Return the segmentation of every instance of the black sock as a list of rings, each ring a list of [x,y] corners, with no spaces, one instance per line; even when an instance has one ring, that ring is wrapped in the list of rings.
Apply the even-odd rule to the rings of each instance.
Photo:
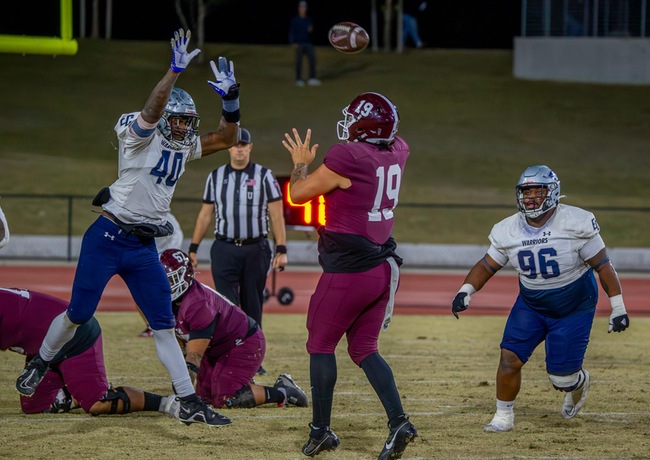
[[[368,379],[385,409],[389,423],[397,423],[397,418],[403,416],[404,412],[391,368],[382,357],[378,353],[374,353],[365,358],[360,364]]]
[[[144,393],[144,406],[143,411],[158,411],[160,407],[162,396],[146,392],[142,392]]]
[[[335,354],[312,354],[310,357],[310,375],[312,399],[313,426],[323,429],[330,426],[334,387],[337,379],[337,368]]]
[[[265,403],[272,403],[270,402],[279,403],[283,403],[285,399],[285,394],[276,388],[270,387],[264,387],[265,391]]]

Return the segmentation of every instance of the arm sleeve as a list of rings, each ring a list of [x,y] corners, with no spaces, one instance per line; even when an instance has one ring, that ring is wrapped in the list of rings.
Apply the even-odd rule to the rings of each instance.
[[[267,201],[270,202],[277,201],[282,199],[282,194],[281,189],[277,180],[273,175],[271,170],[267,168],[264,178],[264,189],[267,196]]]
[[[215,192],[213,184],[213,177],[215,174],[214,170],[213,172],[209,174],[206,180],[203,196],[203,203],[215,203]]]
[[[591,239],[587,240],[587,242],[580,248],[579,253],[580,257],[585,261],[590,259],[603,249],[605,248],[605,244],[600,234],[595,234]]]

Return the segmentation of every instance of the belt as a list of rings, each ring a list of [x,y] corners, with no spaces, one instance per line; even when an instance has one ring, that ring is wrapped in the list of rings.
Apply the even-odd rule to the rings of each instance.
[[[226,242],[238,246],[254,244],[259,242],[266,238],[266,236],[261,236],[254,238],[249,238],[245,239],[239,238],[229,238],[218,234],[214,237],[218,240]]]

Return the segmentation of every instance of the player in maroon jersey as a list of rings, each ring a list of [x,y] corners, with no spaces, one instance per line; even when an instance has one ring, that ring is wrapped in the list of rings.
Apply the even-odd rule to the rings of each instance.
[[[308,175],[308,167],[315,157],[317,143],[310,148],[311,130],[307,131],[304,143],[295,128],[292,136],[287,133],[283,144],[291,154],[294,166],[290,181],[290,197],[295,203],[304,203],[320,195],[325,195],[326,225],[319,229],[319,261],[324,271],[310,300],[307,320],[313,414],[310,437],[302,450],[305,455],[313,456],[323,451],[336,449],[340,440],[330,429],[332,401],[337,375],[337,366],[334,352],[343,334],[347,337],[349,354],[354,363],[361,367],[385,408],[388,417],[389,435],[378,459],[400,458],[407,445],[418,433],[404,412],[391,368],[378,352],[377,342],[380,330],[387,328],[391,319],[401,260],[395,252],[396,245],[391,235],[393,227],[393,210],[397,204],[401,180],[409,150],[405,141],[397,135],[399,116],[397,109],[389,99],[379,93],[363,93],[356,97],[343,111],[345,118],[338,122],[338,138],[344,142],[333,145],[328,151],[322,165]]]
[[[78,328],[73,338],[57,355],[48,371],[32,397],[20,396],[22,411],[28,414],[46,412],[66,412],[76,407],[81,407],[85,411],[93,415],[104,414],[122,414],[139,411],[165,411],[169,398],[145,392],[136,388],[122,386],[114,388],[108,383],[106,375],[100,325],[94,317]],[[53,318],[65,311],[69,305],[67,301],[42,293],[16,288],[0,288],[0,350],[11,350],[27,356],[27,361],[36,355]]]
[[[196,382],[196,393],[204,400],[219,408],[223,406],[250,408],[267,403],[275,403],[279,406],[290,405],[308,407],[307,395],[299,388],[289,374],[280,374],[273,387],[257,385],[251,382],[264,357],[266,344],[264,335],[257,322],[219,293],[194,279],[194,270],[188,255],[179,249],[169,249],[161,253],[160,259],[169,280],[172,292],[172,309],[176,318],[176,334],[185,351],[186,362],[192,380]]]

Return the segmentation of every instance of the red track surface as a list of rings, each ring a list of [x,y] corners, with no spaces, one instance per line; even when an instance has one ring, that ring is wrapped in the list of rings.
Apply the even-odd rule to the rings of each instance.
[[[451,301],[464,279],[465,273],[448,274],[435,272],[427,273],[416,273],[402,272],[400,286],[396,299],[395,314],[450,314]],[[75,270],[75,265],[0,265],[0,286],[26,288],[69,299]],[[507,314],[515,299],[518,288],[516,274],[503,272],[498,274],[478,293],[473,296],[470,309],[462,315]],[[285,286],[294,290],[295,298],[291,305],[285,306],[279,304],[276,297],[272,296],[265,305],[264,313],[306,313],[310,296],[316,285],[320,271],[290,270],[275,275],[276,290]],[[621,275],[621,279],[627,311],[633,316],[650,316],[650,277],[644,276]],[[127,288],[119,277],[114,277],[108,284],[99,306],[99,311],[134,311],[135,307]],[[597,312],[600,316],[609,315],[610,307],[606,296],[601,289]],[[213,285],[208,267],[197,274],[197,279],[208,285]],[[269,289],[272,288],[272,277],[269,277]]]

